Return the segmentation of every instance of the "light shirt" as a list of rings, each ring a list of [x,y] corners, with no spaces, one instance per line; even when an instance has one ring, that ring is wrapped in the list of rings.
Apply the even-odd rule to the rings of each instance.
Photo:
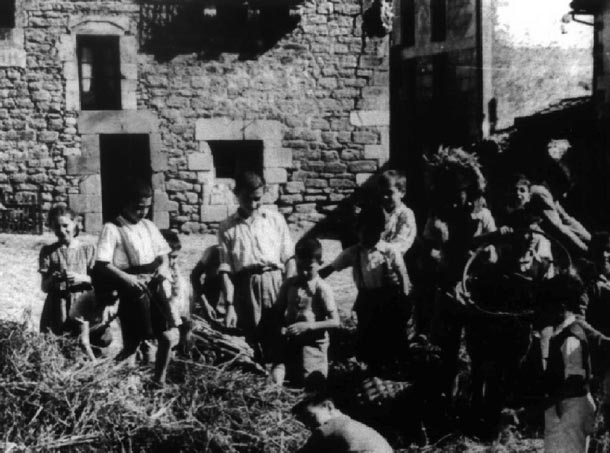
[[[129,222],[120,215],[117,220],[123,233],[119,232],[119,227],[113,223],[106,223],[103,227],[98,243],[96,261],[112,263],[119,269],[126,269],[133,266],[147,265],[153,262],[157,257],[167,255],[171,250],[169,246],[154,223],[146,219],[140,220],[136,225]],[[127,243],[122,240],[124,236]]]
[[[262,208],[245,219],[237,212],[227,218],[219,225],[218,240],[220,251],[220,261],[219,272],[231,272],[236,273],[249,266],[272,266],[284,270],[284,265],[294,254],[294,245],[286,222],[281,213]]]
[[[581,342],[578,338],[572,336],[568,336],[562,345],[561,348],[564,366],[564,377],[567,378],[570,376],[581,376],[586,377],[586,372],[583,363],[583,354]],[[554,335],[558,334],[564,329],[574,323],[576,319],[574,315],[571,315],[566,318],[562,324],[555,329]]]
[[[365,248],[359,244],[350,247],[342,251],[331,265],[335,271],[339,271],[349,267],[353,267],[353,272],[354,280],[358,289],[377,289],[387,286],[385,265],[401,274],[405,266],[401,255],[393,246],[384,241],[379,241],[376,245],[370,248]]]
[[[404,254],[410,249],[413,244],[417,233],[417,229],[415,217],[413,211],[402,203],[389,213],[385,213],[385,229],[380,238],[396,247],[400,254]]]

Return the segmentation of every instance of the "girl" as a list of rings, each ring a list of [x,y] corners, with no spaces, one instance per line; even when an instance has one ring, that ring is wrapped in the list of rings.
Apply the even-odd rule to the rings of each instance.
[[[88,321],[101,321],[101,313],[96,314],[96,305],[93,298],[90,273],[94,265],[95,249],[94,245],[81,243],[77,237],[79,232],[79,226],[76,214],[69,208],[61,203],[53,207],[48,214],[48,225],[54,232],[57,238],[57,242],[43,246],[40,253],[39,262],[39,271],[42,277],[42,289],[47,295],[41,317],[40,332],[51,332],[57,335],[69,332],[78,335],[88,331]],[[93,357],[89,344],[88,334],[85,336],[81,335],[81,341],[89,356]]]

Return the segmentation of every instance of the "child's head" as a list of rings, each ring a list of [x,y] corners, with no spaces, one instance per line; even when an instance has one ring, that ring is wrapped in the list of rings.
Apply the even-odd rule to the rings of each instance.
[[[125,196],[125,201],[121,211],[122,214],[129,222],[136,223],[145,218],[148,214],[152,205],[153,190],[150,184],[141,179],[136,178],[127,185]]]
[[[569,272],[564,272],[557,275],[545,283],[545,290],[541,302],[541,309],[545,311],[545,317],[555,324],[559,324],[569,313],[576,314],[583,313],[586,309],[584,296],[585,288],[583,282],[576,274]]]
[[[48,226],[52,229],[60,242],[68,244],[79,234],[80,230],[79,219],[75,212],[62,203],[54,206],[49,210],[47,221]]]
[[[366,247],[372,247],[378,243],[385,228],[385,219],[383,211],[380,206],[372,206],[362,210],[358,217],[357,224],[358,235],[360,244]]]
[[[509,203],[516,208],[522,208],[529,202],[531,194],[530,195],[531,182],[525,175],[521,174],[517,174],[512,177],[509,187]]]
[[[170,263],[175,262],[182,247],[180,240],[176,232],[168,229],[164,229],[160,231],[162,235],[168,244],[171,250],[168,256],[169,256]]]
[[[540,231],[539,225],[541,221],[540,216],[533,209],[529,209],[528,206],[524,206],[521,210],[520,208],[511,214],[508,224],[515,232],[514,238],[518,247],[523,249],[522,251],[530,249],[535,240],[535,231]]]
[[[323,391],[315,394],[307,396],[300,402],[292,408],[292,412],[294,416],[311,430],[314,430],[328,421],[336,415],[337,415],[337,410],[331,397]]]
[[[298,275],[305,280],[313,280],[317,275],[322,262],[322,247],[320,242],[315,238],[303,238],[298,241],[295,247],[295,255]]]
[[[593,235],[590,246],[590,250],[591,258],[597,269],[601,273],[607,276],[610,276],[610,233],[606,232],[598,232]]]
[[[407,183],[405,175],[401,172],[394,170],[387,170],[381,174],[377,182],[377,186],[383,207],[386,211],[390,212],[396,208],[402,201],[406,193],[406,187]]]
[[[255,212],[261,205],[261,201],[263,197],[265,184],[264,179],[259,175],[253,172],[248,171],[240,174],[236,179],[236,183],[234,191],[238,201],[240,209],[248,216]]]

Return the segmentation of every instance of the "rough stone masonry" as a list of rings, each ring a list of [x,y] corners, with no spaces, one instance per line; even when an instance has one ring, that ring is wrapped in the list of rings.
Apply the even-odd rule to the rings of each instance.
[[[19,197],[38,192],[45,211],[55,202],[66,202],[83,214],[87,231],[95,232],[101,227],[104,208],[100,157],[102,136],[117,134],[146,134],[150,149],[151,179],[155,190],[154,219],[161,227],[171,226],[187,233],[213,229],[234,207],[230,180],[216,177],[214,146],[223,141],[253,141],[260,144],[262,169],[269,186],[265,202],[277,207],[294,227],[307,228],[317,222],[383,165],[389,157],[389,62],[387,37],[371,38],[362,33],[362,16],[371,4],[369,0],[271,0],[228,15],[221,0],[142,1],[24,0],[16,2],[15,28],[0,32],[0,190]],[[80,36],[117,37],[120,72],[120,110],[83,110],[80,97],[84,70],[77,54],[77,44]]]

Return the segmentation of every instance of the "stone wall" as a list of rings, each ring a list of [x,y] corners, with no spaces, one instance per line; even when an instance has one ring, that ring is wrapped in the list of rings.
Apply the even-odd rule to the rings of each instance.
[[[230,32],[221,40],[202,40],[192,22],[197,13],[214,18],[213,8],[148,5],[133,1],[105,1],[25,0],[19,3],[19,30],[23,30],[24,66],[0,57],[0,190],[18,192],[40,192],[46,211],[52,202],[67,201],[86,214],[86,228],[93,232],[101,226],[101,208],[99,168],[99,133],[145,133],[150,134],[156,220],[184,231],[197,232],[216,225],[234,206],[229,182],[216,180],[208,142],[212,140],[261,140],[263,144],[263,169],[269,185],[266,201],[282,210],[291,224],[303,228],[312,226],[376,171],[388,158],[389,97],[387,39],[362,37],[362,15],[368,5],[357,0],[322,0],[297,2],[288,16],[281,16],[273,36],[264,35],[264,44],[245,54],[234,47]],[[79,112],[74,36],[78,34],[117,34],[121,40],[121,57],[123,112]]]

